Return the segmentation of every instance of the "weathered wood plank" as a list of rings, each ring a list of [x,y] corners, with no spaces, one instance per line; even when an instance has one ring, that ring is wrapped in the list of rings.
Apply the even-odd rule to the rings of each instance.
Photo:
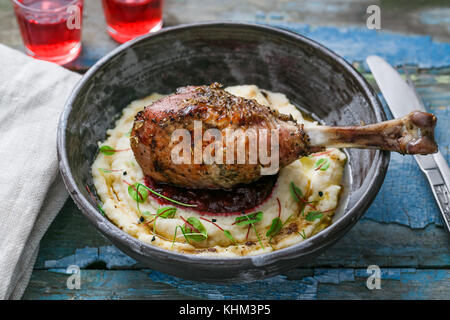
[[[369,275],[365,269],[297,269],[295,274],[282,275],[265,280],[257,281],[247,284],[225,285],[215,285],[189,281],[170,276],[146,269],[138,271],[123,270],[119,271],[89,270],[81,270],[81,286],[80,290],[68,289],[66,283],[69,276],[62,270],[43,270],[34,272],[29,286],[24,295],[24,299],[175,299],[183,298],[197,299],[442,299],[450,296],[450,270],[393,269],[382,269],[381,280],[381,289],[369,290],[366,286],[366,282]]]
[[[350,61],[362,61],[367,54],[380,54],[396,65],[404,63],[415,63],[426,67],[450,65],[449,44],[444,42],[450,42],[450,21],[446,18],[450,12],[450,4],[446,0],[422,1],[323,0],[311,2],[307,0],[285,1],[267,0],[259,1],[255,0],[247,1],[232,0],[228,1],[210,0],[206,6],[202,0],[172,0],[167,2],[164,10],[165,26],[202,21],[223,20],[246,21],[282,26],[305,35],[320,42],[334,50]],[[68,66],[76,70],[85,70],[100,58],[118,45],[107,34],[100,1],[85,1],[83,32],[83,50],[79,59]],[[0,4],[0,42],[15,48],[22,48],[19,31],[14,16],[11,4],[4,0]],[[380,6],[382,14],[381,30],[370,30],[366,29],[367,7],[375,3]],[[417,34],[422,36],[405,36],[405,34]]]
[[[80,300],[78,299],[131,299],[135,300],[142,299],[194,299],[195,297],[179,293],[176,289],[167,284],[152,282],[148,275],[152,272],[148,270],[136,271],[115,271],[93,270],[81,270],[81,290],[72,290],[67,288],[67,280],[69,276],[60,271],[35,271],[32,276],[30,283],[22,299]]]

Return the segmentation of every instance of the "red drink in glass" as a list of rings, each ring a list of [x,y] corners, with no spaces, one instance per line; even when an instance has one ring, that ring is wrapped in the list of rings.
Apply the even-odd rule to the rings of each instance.
[[[60,64],[65,64],[75,59],[79,54],[81,50],[81,25],[83,5],[83,0],[13,0],[13,4],[25,47],[26,53],[32,57]]]
[[[112,38],[121,43],[125,42],[147,33],[160,30],[162,26],[162,14],[163,0],[102,0],[107,26],[108,32]]]

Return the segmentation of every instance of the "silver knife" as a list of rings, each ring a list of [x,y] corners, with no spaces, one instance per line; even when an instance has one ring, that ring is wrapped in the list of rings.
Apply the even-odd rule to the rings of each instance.
[[[403,116],[414,110],[425,111],[426,110],[410,79],[406,83],[401,77],[397,71],[383,59],[377,56],[369,56],[366,60],[371,71],[391,111],[394,117],[398,118]],[[436,201],[441,212],[446,229],[450,232],[450,171],[446,161],[440,152],[430,155],[414,155],[419,167],[423,171],[429,182]]]

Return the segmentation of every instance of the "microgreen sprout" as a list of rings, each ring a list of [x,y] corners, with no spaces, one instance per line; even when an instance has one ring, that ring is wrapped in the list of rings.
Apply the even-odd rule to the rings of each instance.
[[[206,228],[204,226],[200,221],[200,220],[194,217],[190,217],[186,220],[181,215],[180,218],[185,222],[184,226],[181,227],[181,229],[187,237],[185,238],[198,242],[205,240],[208,237]]]
[[[306,220],[311,222],[317,219],[319,219],[323,217],[323,213],[320,211],[311,211],[306,214]]]
[[[254,230],[261,247],[264,249],[264,246],[261,240],[254,224],[261,221],[263,216],[263,212],[259,211],[259,212],[252,213],[248,215],[236,217],[234,224],[241,226],[249,225],[249,230],[251,226]],[[248,238],[248,233],[249,231],[248,229],[247,236]]]
[[[319,170],[324,171],[325,171],[329,168],[330,164],[330,163],[329,159],[325,158],[320,158],[322,159],[317,160],[314,166],[315,167],[315,171]]]
[[[259,211],[260,212],[250,213],[252,214],[236,217],[235,222],[232,224],[238,224],[236,225],[242,226],[256,223],[261,221],[263,216],[263,212]]]
[[[132,150],[130,148],[126,149],[123,149],[119,150],[115,149],[110,146],[106,145],[105,145],[101,147],[100,147],[99,151],[103,154],[108,156],[113,155],[117,152],[120,152]]]
[[[306,199],[310,196],[310,181],[308,181],[307,190],[306,194],[304,196],[302,193],[300,188],[296,186],[293,182],[291,182],[290,187],[290,191],[294,201],[299,202],[299,201],[303,203],[303,204],[299,211],[302,212],[304,208],[305,205],[307,205],[315,210],[316,210],[316,208],[312,203],[307,201]]]
[[[102,215],[105,216],[106,216],[106,215],[101,205],[96,199],[93,195],[88,185],[86,185],[86,189],[91,198],[97,205],[97,207]]]
[[[123,172],[125,170],[121,169],[110,169],[100,168],[99,170],[105,173]]]
[[[205,221],[209,222],[221,230],[229,240],[231,240],[234,245],[237,245],[237,243],[236,241],[229,230],[226,230],[221,227],[217,224],[216,224],[214,220],[212,221],[202,217],[199,218]]]
[[[137,202],[139,203],[143,203],[148,197],[148,192],[146,189],[142,188],[143,185],[139,183],[135,183],[133,184],[128,186],[128,192],[131,198]]]
[[[301,189],[294,184],[294,182],[291,182],[290,185],[290,191],[291,195],[296,202],[299,202],[303,196]]]
[[[304,239],[306,239],[306,234],[304,230],[304,228],[301,233],[299,231],[298,234]]]
[[[135,185],[138,185],[144,188],[154,194],[166,200],[179,205],[181,206],[190,207],[197,207],[197,205],[183,203],[170,198],[163,195],[164,194],[159,193],[148,187],[143,184],[139,183],[135,183]],[[130,183],[126,182],[128,181],[123,180],[124,182],[130,186]]]
[[[270,241],[271,240],[273,236],[274,236],[280,232],[283,226],[283,224],[281,218],[281,204],[279,198],[277,198],[278,206],[278,216],[273,219],[270,227],[266,234],[267,237],[270,237]]]

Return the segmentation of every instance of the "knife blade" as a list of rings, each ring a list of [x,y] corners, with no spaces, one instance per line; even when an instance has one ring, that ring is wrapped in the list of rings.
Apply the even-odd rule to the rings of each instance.
[[[398,118],[403,116],[414,110],[426,111],[425,107],[418,94],[408,74],[406,72],[407,83],[395,69],[379,56],[369,56],[366,60],[369,67],[394,117]],[[450,170],[446,161],[440,152],[430,155],[414,155],[416,161],[428,180],[442,216],[445,227],[450,233]]]

